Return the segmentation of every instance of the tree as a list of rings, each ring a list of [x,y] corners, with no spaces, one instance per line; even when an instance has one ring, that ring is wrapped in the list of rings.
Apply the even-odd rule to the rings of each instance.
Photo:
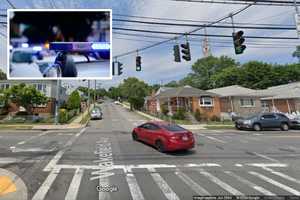
[[[33,86],[22,83],[23,84],[15,85],[4,91],[4,95],[6,100],[16,104],[16,105],[21,106],[25,108],[27,112],[31,113],[32,112],[32,108],[34,105],[38,105],[47,103],[48,99],[46,96],[39,91]]]
[[[165,83],[165,87],[177,87],[181,85],[176,81],[172,81],[170,82],[166,84]]]
[[[212,85],[214,88],[223,87],[229,86],[235,84],[241,84],[241,77],[242,69],[235,66],[231,67],[229,67],[222,70],[218,73],[214,74],[211,78],[211,82],[214,84]]]
[[[151,89],[151,87],[144,82],[139,80],[139,79],[132,77],[130,77],[124,80],[124,82],[118,87],[121,89],[121,93],[123,97],[127,99],[130,104],[130,106],[131,110],[136,109],[140,109],[144,104],[144,98],[150,93]]]
[[[5,73],[0,69],[0,80],[7,80],[7,77]]]
[[[108,96],[113,99],[116,100],[120,97],[121,97],[121,91],[119,87],[110,87],[108,91]]]
[[[79,92],[76,90],[72,92],[69,97],[67,101],[67,108],[68,110],[79,109],[81,105],[81,100]]]
[[[231,67],[238,66],[239,64],[235,62],[235,60],[226,56],[222,56],[219,58],[211,56],[203,58],[197,60],[192,66],[192,73],[190,73],[187,77],[180,81],[182,85],[183,84],[187,84],[197,88],[206,89],[214,88],[213,87],[214,83],[213,83],[211,78],[214,74],[219,72],[226,68]]]
[[[300,46],[297,46],[295,51],[294,51],[292,55],[293,57],[297,57],[299,61],[300,64]]]

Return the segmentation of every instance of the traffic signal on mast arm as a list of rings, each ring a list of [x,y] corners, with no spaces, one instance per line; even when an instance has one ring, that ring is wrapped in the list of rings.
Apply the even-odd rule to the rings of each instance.
[[[242,31],[237,31],[239,32],[234,32],[232,33],[234,46],[235,50],[235,54],[242,54],[246,48],[246,45],[242,44],[245,42],[245,38],[243,36],[244,32]]]
[[[115,61],[113,61],[112,64],[112,74],[114,77],[115,73]]]
[[[178,44],[177,44],[173,46],[173,48],[174,54],[173,52],[174,56],[174,61],[177,62],[181,62],[180,52],[180,48]]]
[[[141,56],[136,56],[136,71],[141,71]]]
[[[184,43],[186,44],[181,44],[182,51],[181,49],[181,51],[183,54],[182,58],[187,61],[190,61],[191,59],[191,54],[190,49],[189,42]]]
[[[120,75],[124,72],[122,71],[123,69],[122,64],[123,66],[123,64],[119,62],[117,62],[118,70],[118,75]]]

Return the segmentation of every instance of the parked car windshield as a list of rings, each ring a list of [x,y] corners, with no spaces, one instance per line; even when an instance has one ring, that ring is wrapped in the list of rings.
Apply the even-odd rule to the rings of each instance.
[[[28,63],[32,62],[32,54],[31,52],[17,51],[15,53],[14,51],[12,58],[12,62],[19,63]]]
[[[187,130],[175,124],[169,124],[167,125],[162,125],[163,128],[169,131],[177,132],[181,131],[185,131]]]

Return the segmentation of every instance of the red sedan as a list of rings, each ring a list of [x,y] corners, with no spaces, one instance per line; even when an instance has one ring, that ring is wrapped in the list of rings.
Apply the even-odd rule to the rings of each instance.
[[[195,142],[193,134],[189,131],[175,124],[165,122],[158,121],[148,122],[141,125],[133,129],[132,136],[133,140],[137,141],[139,140],[156,147],[160,152],[171,151],[182,150],[186,150],[190,149],[194,147]]]

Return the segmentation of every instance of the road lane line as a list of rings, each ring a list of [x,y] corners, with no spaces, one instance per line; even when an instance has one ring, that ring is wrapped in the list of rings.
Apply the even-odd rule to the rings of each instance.
[[[296,179],[285,174],[277,171],[275,171],[272,169],[265,167],[263,169],[271,173],[281,177],[287,180],[294,182],[298,184],[300,184],[300,180]]]
[[[32,199],[33,200],[43,200],[46,196],[48,191],[55,180],[60,171],[60,169],[55,169],[57,170],[52,170],[46,179],[34,195]]]
[[[135,177],[134,174],[130,173],[126,175],[126,179],[130,190],[131,195],[133,200],[144,200],[144,197],[139,186]]]
[[[58,152],[57,153],[46,166],[43,170],[44,171],[51,171],[55,166],[62,156],[67,150],[66,146],[67,147],[68,147],[72,145],[75,141],[86,129],[87,128],[83,128],[82,130],[75,135],[71,137],[69,141],[65,144],[63,149]]]
[[[82,178],[84,170],[79,168],[75,171],[75,173],[71,182],[69,188],[65,197],[65,200],[76,200],[77,198],[78,193]]]
[[[248,173],[257,177],[261,179],[278,187],[284,190],[288,191],[288,192],[298,196],[300,195],[300,192],[292,188],[281,183],[276,181],[261,174],[257,172],[252,171],[248,172]]]
[[[154,168],[149,168],[151,169],[147,169],[151,172],[151,175],[153,179],[162,192],[168,200],[180,200],[178,196],[176,194],[167,183],[160,175],[159,172],[158,174]]]
[[[279,163],[279,161],[277,160],[262,154],[260,154],[256,152],[252,152],[253,154],[259,157],[266,159],[270,161]]]
[[[271,196],[275,196],[277,195],[273,193],[266,189],[251,182],[237,175],[230,171],[225,171],[225,173],[233,177],[239,181],[252,188],[258,191],[264,195]]]
[[[198,184],[188,176],[184,173],[178,170],[174,173],[185,183],[190,187],[191,187],[192,190],[199,195],[208,195],[206,196],[212,195],[209,192]]]
[[[205,176],[210,180],[221,187],[222,188],[230,193],[230,194],[235,195],[243,196],[244,194],[232,187],[226,183],[222,181],[221,180],[210,173],[203,170],[203,169],[199,169],[201,170],[198,170],[200,174],[201,174]]]
[[[21,141],[16,144],[18,145],[22,145],[32,140],[45,135],[51,131],[47,131],[42,133],[41,133],[37,135],[32,136],[26,140]]]
[[[208,138],[215,141],[222,143],[228,143],[224,141],[211,136],[205,136]]]

